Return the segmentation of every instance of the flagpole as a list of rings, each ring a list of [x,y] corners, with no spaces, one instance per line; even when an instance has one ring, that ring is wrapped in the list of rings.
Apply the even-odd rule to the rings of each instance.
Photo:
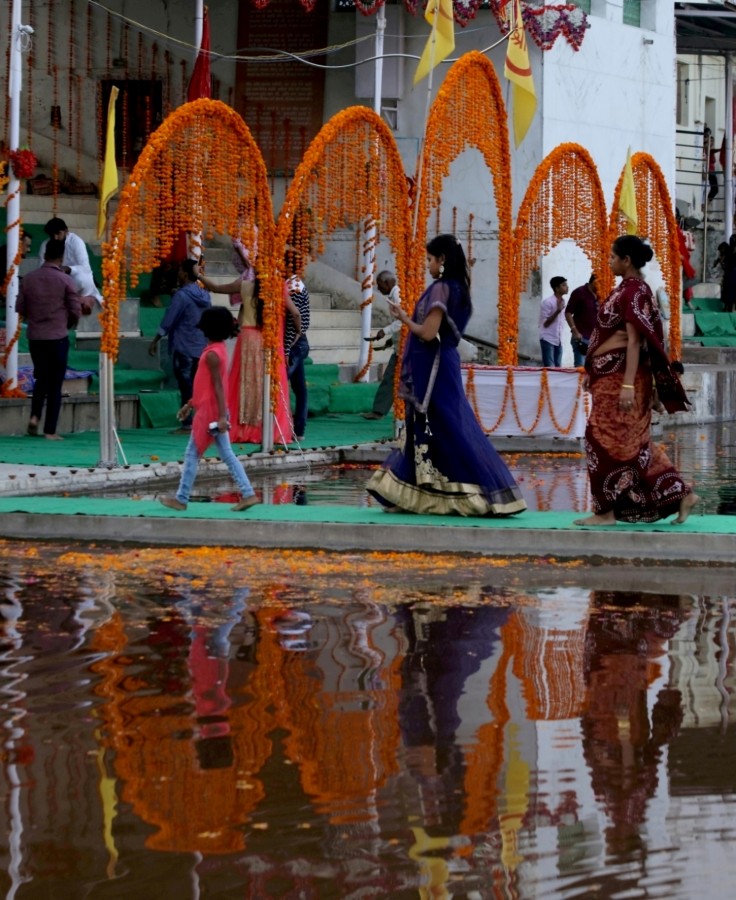
[[[433,82],[434,62],[438,19],[439,15],[439,2],[437,2],[432,31],[429,60],[429,70],[427,78],[427,93],[425,107],[424,125],[419,150],[419,157],[415,189],[412,239],[416,238],[418,219],[418,215],[423,169],[423,159],[429,113],[430,107]]]

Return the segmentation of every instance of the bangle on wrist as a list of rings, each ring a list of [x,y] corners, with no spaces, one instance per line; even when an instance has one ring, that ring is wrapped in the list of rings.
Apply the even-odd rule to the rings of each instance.
[[[632,389],[632,390],[636,387],[632,384],[622,384],[621,387],[625,389]]]

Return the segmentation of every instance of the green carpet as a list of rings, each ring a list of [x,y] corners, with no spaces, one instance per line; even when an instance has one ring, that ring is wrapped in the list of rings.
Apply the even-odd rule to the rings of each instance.
[[[78,497],[44,497],[0,498],[0,515],[23,513],[47,515],[88,515],[112,517],[179,518],[206,520],[241,520],[270,522],[335,523],[350,525],[412,526],[537,530],[580,529],[572,523],[581,514],[572,512],[528,512],[507,518],[468,518],[456,516],[426,516],[407,514],[386,514],[378,507],[321,506],[261,505],[243,513],[233,513],[229,503],[191,503],[185,512],[173,512],[154,501],[144,500]],[[665,521],[652,524],[636,524],[620,523],[600,530],[621,532],[628,531],[679,533],[736,534],[736,516],[693,515],[683,526],[674,526]]]
[[[38,466],[95,467],[100,457],[99,432],[84,432],[65,436],[62,442],[47,441],[41,437],[17,436],[0,436],[0,462]],[[360,415],[327,415],[308,420],[306,438],[302,445],[305,449],[326,448],[375,442],[392,439],[394,425],[391,417],[376,421],[363,419]],[[172,435],[169,428],[145,428],[121,431],[119,435],[129,464],[146,464],[182,460],[188,437],[184,435]],[[235,444],[236,453],[243,455],[260,451],[260,444]],[[212,447],[206,455],[217,456],[216,448]],[[290,445],[295,450],[297,445]]]
[[[691,309],[709,312],[723,312],[723,304],[720,298],[707,297],[703,298],[694,297],[691,301]],[[684,308],[683,312],[689,312],[688,308]]]
[[[732,337],[736,336],[736,314],[732,313],[718,312],[696,312],[694,315],[697,333],[709,337],[718,337],[723,336]]]

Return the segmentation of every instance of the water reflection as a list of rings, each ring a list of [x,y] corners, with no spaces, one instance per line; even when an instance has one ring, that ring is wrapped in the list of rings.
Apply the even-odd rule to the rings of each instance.
[[[734,872],[736,771],[734,732],[734,599],[592,591],[566,584],[522,592],[508,581],[495,588],[492,568],[481,581],[463,579],[462,564],[431,589],[383,564],[381,593],[358,579],[347,590],[322,577],[305,589],[292,577],[257,579],[248,587],[191,571],[171,556],[172,576],[141,582],[93,562],[68,571],[33,557],[0,564],[0,800],[0,895],[15,898],[80,896],[95,885],[104,897],[161,896],[160,885],[186,896],[465,896],[644,896],[646,891],[682,898]],[[698,840],[691,827],[698,795]]]

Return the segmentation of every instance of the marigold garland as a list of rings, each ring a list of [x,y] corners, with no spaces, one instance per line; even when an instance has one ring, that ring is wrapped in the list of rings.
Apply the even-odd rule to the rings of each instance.
[[[286,260],[287,274],[302,273],[308,262],[323,253],[325,237],[339,228],[352,228],[372,217],[380,226],[382,236],[388,240],[394,252],[398,282],[403,285],[407,282],[410,224],[405,172],[393,135],[384,121],[367,107],[355,106],[343,110],[326,123],[306,150],[290,184],[276,226],[275,261]],[[402,416],[403,408],[398,407],[397,415]]]
[[[547,369],[541,369],[539,392],[535,417],[532,424],[528,426],[522,423],[518,408],[514,385],[514,366],[507,366],[504,388],[500,412],[495,423],[491,426],[484,425],[479,411],[475,378],[475,366],[466,366],[466,374],[465,393],[478,422],[487,434],[495,433],[505,418],[509,402],[511,403],[515,421],[520,431],[526,434],[532,434],[536,431],[545,408],[549,409],[550,420],[560,435],[569,435],[573,429],[581,402],[583,403],[587,417],[589,411],[586,395],[583,388],[585,374],[582,369],[578,374],[578,385],[574,407],[568,425],[561,425],[556,415],[553,404]]]
[[[612,287],[611,275],[606,263],[608,249],[606,237],[608,232],[606,204],[596,166],[588,151],[577,143],[563,143],[557,147],[541,162],[530,181],[518,213],[514,234],[514,278],[509,307],[503,326],[499,317],[499,363],[514,364],[517,359],[516,337],[518,333],[519,299],[526,286],[532,270],[538,266],[539,259],[564,239],[572,238],[588,257],[605,296]]]
[[[178,107],[151,136],[121,192],[108,243],[103,244],[104,307],[101,316],[103,329],[101,351],[117,358],[119,305],[125,298],[127,275],[134,288],[141,274],[149,271],[167,255],[181,231],[211,237],[216,233],[248,238],[245,228],[257,227],[259,236],[258,268],[264,299],[264,343],[270,351],[278,346],[282,299],[281,282],[273,266],[273,214],[265,164],[246,125],[236,112],[219,101],[201,99]]]
[[[474,51],[464,55],[452,66],[439,89],[430,111],[422,160],[420,182],[417,186],[417,234],[412,249],[412,267],[405,293],[413,304],[420,295],[424,285],[424,247],[427,236],[427,224],[432,211],[440,206],[443,183],[449,174],[451,164],[467,147],[475,147],[481,152],[492,177],[498,220],[499,244],[498,285],[499,363],[511,364],[516,362],[518,302],[514,300],[512,210],[510,153],[506,110],[500,85],[493,64],[481,53]]]
[[[669,327],[669,353],[672,359],[679,359],[681,352],[681,301],[682,284],[681,280],[682,266],[674,208],[664,176],[659,166],[651,155],[643,152],[633,153],[632,160],[638,220],[638,234],[649,242],[660,265],[668,294],[671,300]],[[619,211],[619,203],[624,173],[622,169],[614,194],[610,217],[609,245],[618,235],[625,233],[626,220]]]

